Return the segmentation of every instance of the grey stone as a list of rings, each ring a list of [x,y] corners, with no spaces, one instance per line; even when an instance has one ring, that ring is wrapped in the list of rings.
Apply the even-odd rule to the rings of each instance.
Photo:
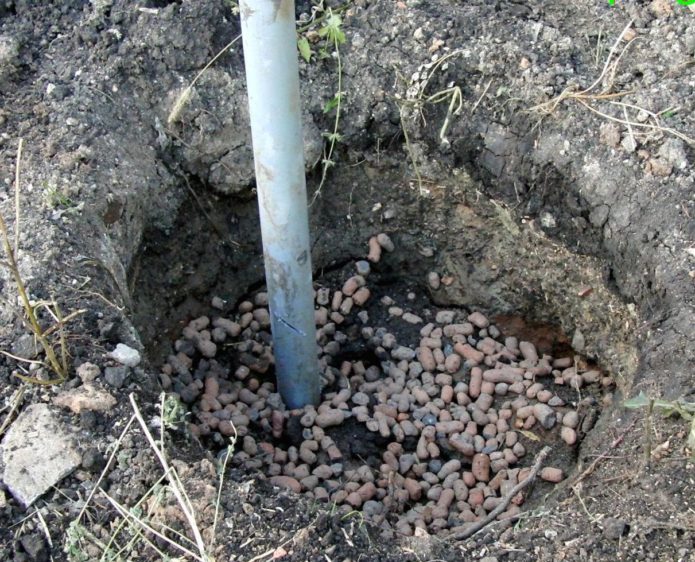
[[[360,260],[355,263],[355,267],[358,274],[366,277],[370,272],[370,265],[368,261],[364,260]]]
[[[112,366],[104,368],[104,378],[107,383],[111,386],[115,388],[121,388],[124,384],[128,376],[129,372],[129,368],[123,365],[119,366]]]
[[[539,403],[534,405],[533,410],[534,415],[540,424],[546,429],[551,429],[555,425],[556,421],[556,413],[551,407],[546,404]]]
[[[22,536],[20,540],[22,547],[31,560],[38,562],[47,562],[51,559],[44,536],[39,531]]]
[[[404,360],[409,361],[415,358],[415,352],[413,349],[403,346],[399,346],[391,351],[391,355],[394,359],[399,360]]]
[[[30,505],[43,494],[79,466],[82,457],[59,418],[54,415],[47,404],[33,404],[26,408],[12,425],[3,440],[0,450],[4,467],[2,479],[7,488],[16,499],[26,507]]]
[[[34,359],[38,353],[38,348],[34,336],[31,334],[23,334],[14,341],[11,347],[12,354],[24,359]]]
[[[109,357],[124,365],[131,367],[137,366],[141,360],[141,356],[138,351],[120,342],[113,351],[108,354]]]
[[[617,540],[626,535],[629,531],[629,524],[624,520],[610,517],[603,520],[602,525],[604,536],[609,539]]]

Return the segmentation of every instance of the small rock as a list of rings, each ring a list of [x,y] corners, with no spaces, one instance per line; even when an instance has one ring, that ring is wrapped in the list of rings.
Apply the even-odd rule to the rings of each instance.
[[[382,248],[388,252],[392,252],[395,250],[395,246],[388,234],[384,233],[377,234],[377,242]]]
[[[603,520],[602,523],[603,535],[608,539],[617,540],[624,536],[628,533],[630,528],[628,523],[625,520],[616,518],[608,517]]]
[[[540,473],[540,478],[546,481],[553,483],[558,483],[562,481],[564,477],[563,471],[561,469],[552,467],[544,467]]]
[[[474,312],[467,317],[468,321],[477,327],[483,329],[488,327],[490,323],[486,316],[479,312]]]
[[[370,265],[368,261],[364,260],[360,260],[355,263],[355,267],[357,274],[366,277],[370,272]]]
[[[579,423],[579,417],[577,411],[570,411],[565,413],[562,420],[562,424],[567,427],[575,429]]]
[[[567,445],[571,446],[575,444],[577,439],[576,431],[568,426],[563,425],[560,431],[560,435],[563,440]]]
[[[534,417],[538,420],[545,429],[551,429],[555,425],[556,421],[556,416],[555,412],[551,407],[546,404],[538,403],[533,406],[533,413]]]
[[[69,431],[63,425],[59,417],[54,414],[47,404],[32,404],[25,408],[10,426],[2,441],[2,454],[4,466],[2,480],[14,497],[27,507],[81,464],[81,455],[72,442]]]
[[[111,409],[116,405],[117,401],[112,395],[105,391],[96,388],[88,384],[81,386],[81,387],[60,393],[53,399],[53,403],[58,406],[68,408],[74,413],[78,414],[84,410],[97,411],[107,411]]]
[[[412,501],[417,501],[421,498],[422,494],[422,488],[419,482],[412,478],[406,478],[403,483],[403,485]]]
[[[440,275],[436,272],[431,272],[427,274],[427,282],[429,286],[432,290],[437,290],[441,287],[441,282]]]
[[[288,489],[296,493],[301,493],[301,485],[298,480],[290,476],[278,475],[270,478],[270,483],[274,486],[282,488]]]
[[[315,422],[316,425],[323,429],[334,426],[340,425],[344,421],[345,413],[341,410],[336,409],[332,409],[317,415]]]
[[[377,237],[371,237],[368,242],[369,250],[367,257],[368,260],[373,263],[378,263],[381,258],[382,249],[381,245],[377,242]]]
[[[416,353],[413,349],[403,346],[398,346],[391,351],[391,356],[395,359],[399,361],[401,360],[410,361],[415,357]]]
[[[129,368],[123,364],[119,366],[110,366],[105,368],[104,373],[104,378],[107,383],[111,386],[115,388],[121,388],[124,384],[128,376],[129,372]]]
[[[141,356],[138,351],[120,342],[113,351],[107,354],[107,356],[126,366],[131,367],[131,368],[137,366],[141,360]]]
[[[406,322],[412,324],[418,324],[423,322],[422,318],[412,313],[408,312],[404,313],[403,313],[401,318]]]
[[[439,324],[452,324],[455,316],[455,312],[448,310],[443,310],[436,313],[435,321]]]
[[[362,287],[356,291],[352,298],[355,305],[360,307],[364,305],[367,301],[370,298],[371,294],[370,290],[366,287]]]
[[[519,349],[526,360],[534,364],[537,363],[539,358],[535,345],[531,342],[521,341],[519,344]]]
[[[39,349],[35,337],[31,334],[23,334],[16,339],[12,344],[11,349],[12,354],[18,357],[29,360],[33,359],[38,355]]]
[[[490,457],[486,454],[478,453],[473,456],[471,471],[476,479],[477,480],[483,482],[488,482],[490,478]]]
[[[100,367],[94,364],[89,362],[85,362],[76,368],[76,373],[83,383],[89,383],[94,381],[101,373]]]

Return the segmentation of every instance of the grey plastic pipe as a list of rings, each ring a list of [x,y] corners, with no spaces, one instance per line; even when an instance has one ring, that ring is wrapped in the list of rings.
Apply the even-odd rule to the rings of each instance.
[[[308,213],[304,165],[294,0],[241,0],[240,10],[257,188],[274,351],[275,368],[279,391],[286,405],[292,409],[319,403],[320,385],[313,303],[312,272],[309,239]]]

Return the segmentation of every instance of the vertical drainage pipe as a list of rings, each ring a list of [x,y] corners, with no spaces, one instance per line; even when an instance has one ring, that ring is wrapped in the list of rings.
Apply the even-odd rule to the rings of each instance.
[[[278,389],[286,405],[292,409],[318,403],[320,398],[320,384],[313,302],[312,273],[309,239],[308,212],[305,180],[294,0],[241,0],[240,5],[241,23],[260,218]]]

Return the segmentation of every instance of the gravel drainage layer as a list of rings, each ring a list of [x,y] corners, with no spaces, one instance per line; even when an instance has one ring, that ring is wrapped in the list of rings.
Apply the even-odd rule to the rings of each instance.
[[[395,250],[390,237],[383,233],[369,239],[367,259],[351,263],[316,283],[315,310],[318,349],[323,388],[321,405],[287,411],[275,388],[267,293],[260,290],[228,312],[226,302],[214,297],[211,314],[193,319],[184,329],[161,372],[161,385],[191,407],[188,431],[224,454],[229,443],[235,443],[233,461],[274,485],[331,504],[342,514],[360,514],[389,533],[412,535],[421,529],[444,536],[461,536],[485,519],[510,520],[518,518],[532,488],[522,486],[536,474],[529,465],[546,457],[545,445],[553,446],[550,458],[538,472],[540,487],[561,483],[574,462],[576,447],[596,418],[603,394],[613,386],[613,380],[566,347],[558,353],[542,353],[534,343],[507,335],[479,311],[434,308],[416,289],[388,294],[390,288],[380,281],[380,253]],[[432,289],[448,281],[432,271],[426,279]]]

